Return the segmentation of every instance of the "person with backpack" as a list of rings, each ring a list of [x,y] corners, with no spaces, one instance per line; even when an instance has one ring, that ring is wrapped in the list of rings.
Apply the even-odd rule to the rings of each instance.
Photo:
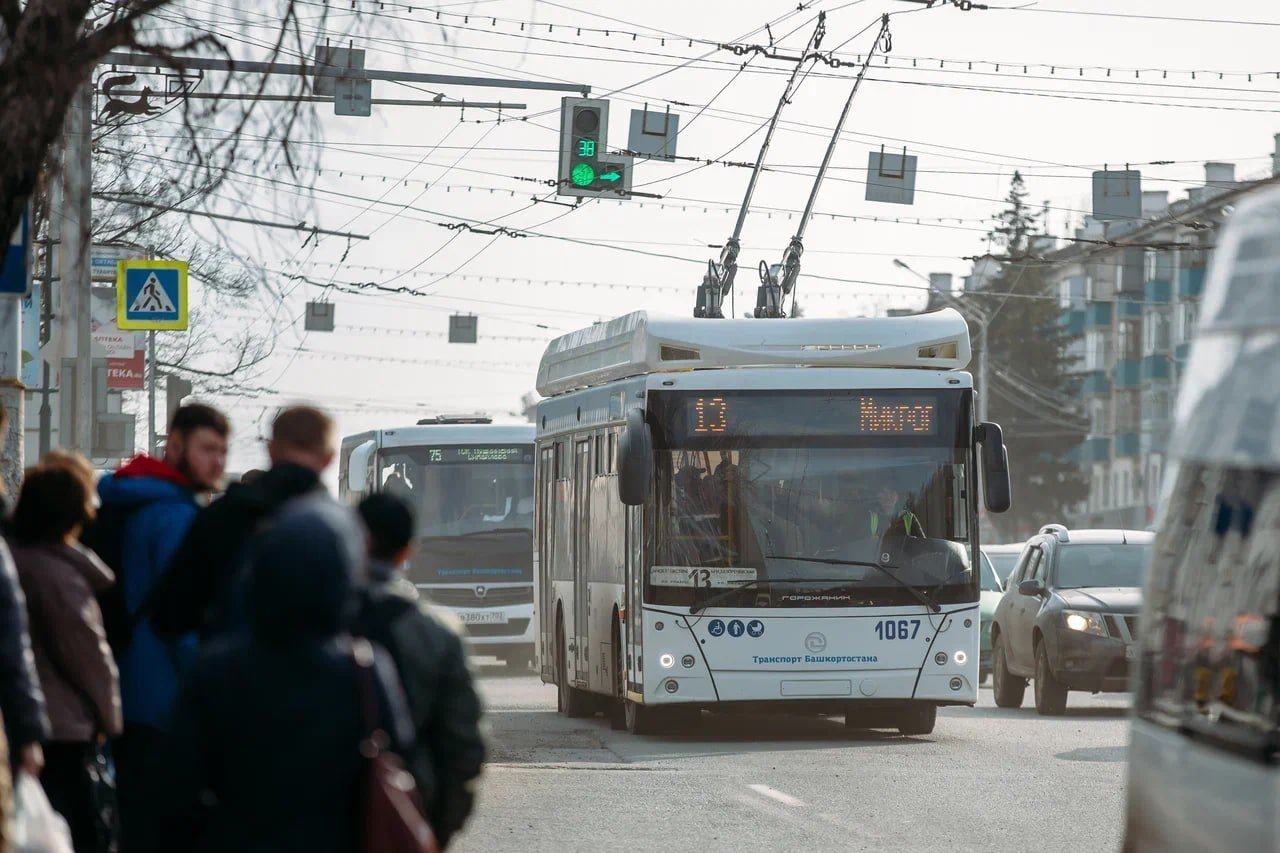
[[[129,853],[149,853],[161,844],[154,834],[153,793],[163,783],[152,774],[176,699],[183,670],[195,652],[195,638],[162,638],[154,632],[144,605],[197,514],[200,497],[218,488],[225,469],[230,424],[222,413],[207,405],[191,404],[179,408],[172,418],[162,458],[139,455],[99,481],[99,516],[82,539],[115,572],[117,584],[99,597],[110,643],[119,667],[124,729],[113,745],[124,848]]]
[[[320,477],[336,456],[333,419],[320,410],[306,405],[283,409],[274,420],[268,449],[272,468],[247,482],[236,483],[199,515],[171,561],[171,569],[152,594],[147,606],[153,627],[161,636],[175,638],[196,631],[204,641],[244,626],[243,595],[248,543],[255,532],[287,502],[300,496],[324,493]]]
[[[100,750],[103,739],[121,734],[121,706],[116,665],[108,644],[95,594],[114,584],[114,576],[96,555],[79,545],[78,534],[95,515],[93,469],[82,456],[56,452],[48,454],[40,465],[27,472],[13,516],[12,552],[27,603],[31,640],[40,683],[46,699],[51,733],[44,745],[45,765],[40,780],[53,808],[67,820],[76,853],[113,850],[115,823],[101,813],[95,782],[96,770],[105,760]]]
[[[394,662],[404,688],[416,735],[417,747],[408,764],[418,783],[426,815],[442,849],[464,825],[473,808],[475,780],[480,776],[486,750],[480,727],[482,708],[466,658],[460,627],[444,621],[453,615],[430,608],[418,600],[417,590],[403,576],[401,568],[411,554],[416,524],[411,504],[396,496],[380,492],[364,499],[357,508],[369,536],[369,583],[360,612],[351,631],[384,648]]]
[[[368,807],[368,740],[399,756],[413,754],[413,732],[391,660],[366,641],[355,641],[345,632],[357,605],[357,591],[364,563],[362,530],[350,510],[317,494],[290,502],[249,543],[246,602],[248,629],[221,639],[203,651],[181,696],[166,747],[157,806],[163,815],[166,850],[214,853],[343,853],[380,848],[367,846],[366,833],[387,832]],[[203,834],[192,837],[190,815],[207,810]],[[410,795],[411,782],[400,789]]]

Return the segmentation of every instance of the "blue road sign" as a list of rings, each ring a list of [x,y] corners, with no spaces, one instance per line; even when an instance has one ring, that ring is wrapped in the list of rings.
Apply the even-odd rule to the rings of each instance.
[[[188,326],[187,263],[182,261],[120,261],[118,265],[117,284],[117,326],[123,330],[185,330]]]
[[[730,622],[728,626],[728,631],[731,636],[736,638],[742,636],[745,630],[743,622],[735,619]]]
[[[722,636],[725,631],[725,625],[723,621],[719,619],[713,619],[708,624],[708,632],[711,636],[716,637]]]
[[[27,272],[29,245],[29,212],[24,209],[19,224],[15,229],[7,245],[3,261],[3,268],[0,274],[0,295],[24,297],[28,294],[30,281]]]
[[[764,623],[760,620],[752,620],[747,625],[747,631],[750,636],[754,638],[757,638],[762,636],[765,630]]]

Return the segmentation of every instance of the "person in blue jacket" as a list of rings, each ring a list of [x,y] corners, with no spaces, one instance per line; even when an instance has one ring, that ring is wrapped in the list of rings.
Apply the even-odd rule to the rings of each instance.
[[[172,419],[162,459],[141,454],[98,482],[101,505],[97,521],[85,540],[117,573],[116,597],[101,601],[107,632],[119,666],[124,732],[113,745],[124,851],[146,853],[164,846],[155,836],[156,817],[152,805],[158,781],[153,773],[178,695],[183,673],[195,655],[195,635],[163,640],[153,632],[144,606],[198,512],[200,497],[216,489],[224,473],[230,428],[226,416],[209,406],[194,404],[180,407]]]

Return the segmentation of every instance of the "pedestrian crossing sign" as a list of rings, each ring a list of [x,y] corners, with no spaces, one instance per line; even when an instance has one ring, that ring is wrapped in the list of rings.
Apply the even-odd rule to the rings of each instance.
[[[122,260],[117,263],[117,326],[123,330],[173,331],[188,329],[188,262],[182,261]]]

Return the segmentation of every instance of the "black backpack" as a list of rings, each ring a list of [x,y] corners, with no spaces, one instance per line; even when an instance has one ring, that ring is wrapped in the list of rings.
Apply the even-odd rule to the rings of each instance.
[[[105,504],[98,509],[97,519],[82,533],[81,544],[95,552],[114,574],[117,581],[97,596],[108,642],[117,660],[124,654],[131,642],[134,629],[142,614],[130,615],[125,599],[125,585],[127,581],[122,570],[125,528],[136,507]]]

